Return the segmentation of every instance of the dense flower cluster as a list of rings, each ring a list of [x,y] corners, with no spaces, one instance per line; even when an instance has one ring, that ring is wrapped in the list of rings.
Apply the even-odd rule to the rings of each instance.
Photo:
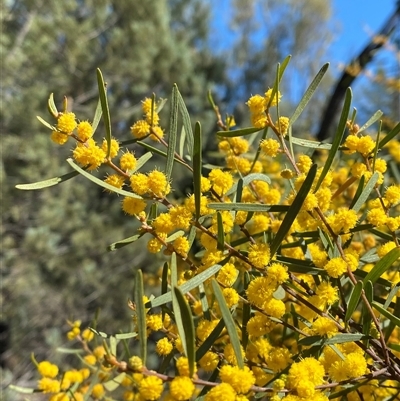
[[[93,346],[94,331],[80,329],[81,321],[70,322],[68,339],[80,343],[85,353],[83,369],[63,371],[47,360],[36,364],[39,373],[38,390],[50,394],[50,401],[91,399],[102,400],[117,387],[122,388],[122,400],[149,400],[185,401],[201,396],[207,401],[258,399],[257,393],[266,394],[272,401],[326,401],[344,394],[348,400],[371,400],[400,399],[398,349],[400,332],[393,309],[400,295],[399,291],[392,290],[399,281],[399,261],[394,258],[399,248],[400,210],[400,187],[388,172],[388,160],[400,150],[395,138],[380,149],[372,134],[359,132],[348,122],[349,133],[339,150],[342,156],[335,167],[325,171],[326,154],[322,154],[321,167],[314,166],[310,156],[299,149],[292,155],[287,146],[291,121],[285,116],[272,117],[270,109],[279,103],[282,94],[269,89],[264,95],[252,95],[247,103],[253,128],[270,128],[274,137],[257,140],[231,135],[232,118],[223,126],[226,136],[221,136],[217,147],[224,156],[224,164],[197,177],[199,188],[184,199],[173,199],[171,177],[161,169],[141,169],[146,160],[137,160],[133,151],[120,149],[120,144],[112,137],[98,145],[90,122],[77,120],[75,114],[65,110],[59,114],[52,135],[52,140],[62,145],[71,137],[78,142],[71,155],[78,164],[90,171],[103,165],[111,170],[102,183],[108,191],[123,194],[122,210],[139,223],[138,237],[146,235],[148,252],[176,256],[177,263],[164,266],[162,277],[163,292],[167,291],[176,277],[187,306],[177,311],[168,294],[144,299],[144,322],[138,310],[138,299],[132,304],[134,328],[131,341],[155,341],[153,350],[162,360],[160,372],[149,370],[144,359],[135,354],[125,359],[113,354],[110,345]],[[167,148],[155,100],[147,98],[142,103],[144,118],[130,126],[138,148],[148,136]],[[179,322],[180,313],[193,315],[194,338],[183,338],[190,330],[182,332],[190,322]],[[195,169],[193,157],[174,157],[192,173]],[[355,288],[366,276],[359,302],[353,307]],[[377,320],[378,303],[386,297],[384,312]],[[195,348],[195,362],[191,359],[189,339]],[[372,274],[377,265],[380,270],[379,280]],[[303,197],[302,191],[307,184],[309,188]]]

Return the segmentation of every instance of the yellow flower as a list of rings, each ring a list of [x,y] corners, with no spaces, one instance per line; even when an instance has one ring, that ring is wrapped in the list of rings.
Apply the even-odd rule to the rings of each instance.
[[[328,261],[324,268],[329,275],[330,276],[334,278],[337,278],[343,274],[347,271],[347,265],[345,261],[340,257],[336,257]]]
[[[159,378],[155,376],[149,376],[142,379],[139,384],[139,392],[141,396],[144,400],[153,401],[158,400],[162,394],[163,388],[163,381]]]
[[[167,337],[165,337],[156,342],[156,352],[160,355],[165,356],[171,353],[173,349],[173,345],[172,344]]]
[[[51,140],[55,143],[61,145],[65,144],[68,141],[69,135],[57,131],[53,131],[51,135]]]
[[[133,154],[134,153],[129,152],[125,152],[120,158],[120,166],[123,171],[127,171],[135,169],[135,168],[137,164],[137,160]]]
[[[208,178],[212,184],[212,187],[215,192],[220,196],[224,195],[232,186],[233,184],[233,179],[232,175],[228,172],[223,172],[223,171],[219,169],[215,169],[210,172],[210,173]]]
[[[260,95],[256,94],[258,95],[251,96],[247,102],[248,103],[246,103],[249,108],[251,113],[254,114],[260,114],[264,112],[266,107],[266,102],[264,97]]]
[[[278,129],[280,134],[283,136],[284,136],[287,134],[289,125],[289,118],[287,117],[281,116],[276,122],[275,124]]]
[[[136,173],[138,174],[135,174],[130,177],[130,181],[131,187],[133,191],[134,192],[139,195],[143,195],[148,192],[148,177],[144,174],[140,173]]]
[[[87,121],[81,121],[77,126],[77,135],[80,140],[84,142],[85,142],[90,138],[93,136],[93,128],[91,124]]]
[[[44,377],[38,381],[38,389],[43,391],[45,393],[58,393],[60,390],[60,382],[57,380],[52,379],[48,377]]]
[[[310,157],[306,155],[301,155],[298,157],[298,161],[296,164],[301,172],[303,173],[307,173],[311,167],[312,165],[312,161]]]
[[[392,185],[388,187],[385,192],[385,198],[391,206],[398,204],[400,201],[400,185]]]
[[[57,376],[59,369],[57,366],[58,365],[53,364],[48,361],[43,361],[38,364],[38,370],[41,375],[45,377],[51,378],[55,378]]]
[[[170,393],[175,400],[180,401],[184,401],[189,399],[193,394],[195,390],[195,387],[192,381],[189,377],[180,377],[178,376],[173,379],[170,384]]]
[[[269,138],[261,141],[260,146],[261,150],[267,155],[272,157],[276,157],[277,154],[280,147],[280,146],[279,142],[274,139]]]
[[[269,263],[270,259],[270,249],[268,244],[265,244],[261,243],[259,244],[254,244],[250,246],[250,249],[248,255],[250,263],[254,265],[256,267],[260,269],[264,267]]]
[[[383,226],[386,222],[387,220],[387,216],[384,211],[381,207],[377,207],[377,208],[370,209],[367,214],[367,221],[377,227]]]
[[[333,337],[334,335],[338,333],[338,328],[333,320],[329,318],[320,316],[312,323],[312,330],[313,334],[324,336],[326,335],[329,338]]]
[[[115,158],[113,157],[117,156],[119,149],[119,144],[117,140],[113,138],[112,138],[110,142],[110,158]],[[104,139],[102,143],[102,150],[107,154],[108,146],[106,139]]]
[[[110,185],[119,189],[121,189],[124,183],[125,179],[124,177],[118,174],[110,174],[104,181],[104,182]],[[108,188],[107,191],[109,191]],[[112,192],[111,190],[110,192]]]
[[[75,114],[71,112],[66,112],[68,113],[60,113],[60,114],[57,121],[57,129],[62,132],[70,135],[77,126],[77,123],[75,119]]]
[[[134,137],[138,138],[136,139],[141,139],[148,135],[150,131],[150,125],[147,121],[143,120],[139,120],[131,126],[131,131]]]
[[[157,197],[161,198],[168,194],[170,192],[171,188],[166,176],[163,172],[155,170],[148,174],[148,187],[151,192]]]
[[[232,386],[230,384],[226,383],[221,383],[214,387],[207,393],[205,397],[205,401],[236,401],[236,393]]]
[[[125,197],[122,202],[122,209],[126,214],[133,215],[137,215],[141,213],[146,207],[146,202],[141,199],[130,197]]]
[[[282,96],[279,90],[275,94],[270,106],[275,106],[279,103]],[[273,88],[272,90],[272,88],[265,92],[265,103],[268,104],[272,95]]]
[[[245,394],[250,390],[251,386],[255,384],[255,378],[253,373],[246,365],[242,370],[237,366],[224,365],[220,370],[219,375],[222,381],[222,382],[230,384],[237,393]]]
[[[205,355],[200,359],[199,364],[202,369],[206,372],[211,372],[215,370],[218,365],[219,361],[219,357],[216,353],[209,351],[207,351]]]
[[[226,263],[221,269],[218,274],[218,281],[223,285],[228,287],[232,286],[235,282],[237,278],[239,273],[234,264],[232,263]]]
[[[363,137],[359,137],[359,139],[356,150],[360,153],[365,157],[369,155],[375,147],[376,146],[376,142],[369,136],[361,136]]]

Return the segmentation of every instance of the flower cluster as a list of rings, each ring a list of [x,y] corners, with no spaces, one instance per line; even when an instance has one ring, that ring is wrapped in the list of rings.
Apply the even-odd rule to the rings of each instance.
[[[139,225],[137,237],[148,236],[147,251],[173,257],[160,273],[163,295],[132,302],[134,330],[127,336],[133,343],[147,341],[162,360],[159,371],[149,370],[143,349],[139,358],[134,347],[127,358],[126,348],[120,357],[115,344],[117,336],[99,346],[93,346],[94,331],[82,330],[80,321],[69,322],[68,340],[79,342],[84,352],[82,369],[60,373],[60,369],[46,360],[37,364],[39,375],[38,389],[50,394],[50,400],[107,399],[106,394],[120,387],[123,400],[157,400],[182,401],[204,396],[205,401],[254,399],[265,393],[274,401],[327,400],[342,392],[352,401],[361,393],[365,400],[384,400],[399,392],[398,347],[388,345],[398,343],[400,335],[394,310],[399,292],[391,289],[399,282],[398,261],[400,218],[400,187],[388,172],[386,160],[399,146],[390,141],[381,149],[372,134],[362,134],[349,122],[349,133],[339,150],[342,156],[334,169],[315,166],[310,156],[298,150],[292,154],[288,149],[290,122],[286,116],[271,117],[270,108],[278,104],[282,95],[270,89],[263,95],[253,95],[247,102],[253,127],[260,128],[271,127],[274,137],[250,140],[225,130],[217,146],[224,157],[224,165],[198,174],[194,192],[181,199],[173,199],[171,176],[158,169],[141,169],[146,160],[137,158],[132,150],[121,151],[117,139],[110,138],[97,146],[90,122],[79,122],[72,112],[59,113],[52,139],[61,144],[71,137],[78,141],[72,157],[88,170],[95,170],[102,164],[111,170],[103,183],[107,190],[123,194],[122,211],[135,218]],[[144,118],[131,126],[137,150],[148,136],[166,148],[156,102],[148,98],[142,102]],[[197,169],[192,155],[181,156],[176,152],[175,159],[190,172]],[[358,309],[354,293],[366,276]],[[173,298],[172,289],[177,284],[183,297]],[[287,158],[283,166],[273,158],[279,154]],[[223,128],[228,129],[233,125],[231,118]],[[322,154],[320,164],[327,163],[326,155]],[[378,268],[381,274],[379,280],[374,274]]]

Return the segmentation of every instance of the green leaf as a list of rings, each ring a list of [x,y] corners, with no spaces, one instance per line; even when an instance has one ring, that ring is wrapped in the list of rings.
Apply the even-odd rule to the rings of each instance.
[[[195,331],[194,327],[193,318],[190,307],[186,301],[184,296],[178,287],[173,287],[173,308],[175,319],[184,350],[188,359],[189,369],[189,377],[193,376],[195,364],[195,352],[196,354],[195,345]]]
[[[133,338],[138,336],[138,333],[134,332],[129,332],[131,333],[120,333],[115,335],[115,337],[117,340],[121,340]]]
[[[363,174],[360,179],[359,184],[355,193],[354,198],[353,198],[349,207],[349,209],[353,209],[357,201],[361,195],[363,191],[365,182],[365,177]],[[358,211],[357,209],[356,211]]]
[[[211,317],[208,302],[205,290],[204,285],[203,283],[200,283],[198,287],[199,289],[200,300],[204,317],[208,320],[211,320]]]
[[[240,203],[242,198],[243,188],[243,179],[241,178],[239,178],[237,184],[234,184],[238,186],[237,187],[236,193],[234,199],[235,202],[239,202]]]
[[[315,77],[307,89],[290,119],[290,125],[292,125],[298,118],[301,114],[312,97],[329,67],[329,63],[326,63],[320,70]]]
[[[314,336],[306,337],[298,341],[298,344],[305,346],[320,345],[325,344],[323,345],[328,345],[339,344],[357,341],[361,340],[365,338],[365,334],[347,333],[338,334],[330,338],[326,338],[321,336]]]
[[[116,355],[116,351],[117,343],[115,336],[110,336],[110,351],[112,355]]]
[[[49,129],[53,131],[57,130],[56,127],[55,127],[49,123],[45,121],[42,117],[38,116],[36,116],[39,121],[45,126]]]
[[[350,88],[347,88],[345,95],[345,99],[337,130],[335,134],[331,149],[326,160],[321,174],[315,188],[314,193],[318,190],[330,168],[333,162],[335,156],[338,150],[343,138],[345,130],[351,104],[352,98],[352,92]]]
[[[74,162],[70,157],[67,161],[75,170],[88,179],[98,185],[109,190],[110,191],[125,196],[139,199],[143,199],[139,195],[120,189],[108,184],[89,173],[84,170],[76,164]]]
[[[39,391],[31,388],[27,388],[11,384],[7,386],[9,387],[8,388],[15,391],[19,393],[27,394],[31,394],[36,392]]]
[[[400,327],[400,318],[396,316],[395,316],[387,310],[380,304],[374,301],[373,300],[372,305],[373,307],[384,316],[389,319],[392,323],[399,327]]]
[[[239,369],[244,369],[244,363],[241,351],[241,344],[237,333],[236,326],[231,313],[227,305],[224,297],[219,285],[215,279],[212,279],[212,285],[216,299],[220,308],[223,319],[229,335],[230,339],[236,358]]]
[[[182,291],[183,295],[197,287],[206,280],[211,277],[219,271],[222,267],[222,265],[216,264],[207,269],[189,280],[185,282],[185,283],[178,287]],[[171,291],[167,293],[162,295],[150,301],[146,305],[146,307],[153,307],[160,306],[171,301],[172,297]]]
[[[196,122],[195,129],[194,142],[192,158],[193,162],[193,180],[194,190],[195,210],[196,220],[200,219],[201,197],[201,180],[202,158],[202,141],[201,126],[199,122]]]
[[[234,137],[242,136],[246,136],[262,130],[261,128],[249,127],[247,128],[246,128],[230,131],[218,131],[216,134],[219,136],[231,138]]]
[[[59,347],[55,350],[58,352],[64,354],[80,354],[84,353],[84,350],[82,349],[72,349],[63,347]]]
[[[252,182],[256,180],[259,181],[268,182],[266,183],[271,184],[271,180],[266,174],[258,173],[252,173],[242,178],[243,180],[243,186],[247,186],[248,185]],[[236,182],[226,193],[226,195],[230,195],[236,192],[238,184]]]
[[[144,142],[140,141],[135,141],[137,144],[143,147],[153,153],[157,154],[166,158],[167,157],[167,153],[148,144]],[[178,158],[174,156],[174,160],[179,163],[183,165],[186,165],[186,163]],[[127,143],[132,141],[130,141],[127,141],[122,143],[123,144],[129,144]],[[138,169],[136,166],[136,170]]]
[[[222,217],[220,212],[217,212],[217,249],[223,251],[224,249],[225,242],[224,239],[224,231]]]
[[[147,353],[147,333],[146,314],[143,297],[144,297],[143,277],[142,270],[138,269],[135,276],[135,284],[134,297],[136,308],[137,320],[138,336],[140,347],[140,356],[143,362],[143,365],[146,365]]]
[[[363,302],[362,311],[362,328],[363,334],[367,335],[368,336],[370,332],[371,324],[372,321],[371,316],[369,310]],[[373,286],[371,282],[372,281],[367,281],[364,285],[364,291],[367,301],[368,299],[369,304],[371,304],[373,300]],[[365,346],[368,346],[369,340],[370,339],[367,339],[363,341]]]
[[[108,251],[114,251],[132,243],[136,241],[144,235],[144,233],[141,233],[116,242],[109,245],[107,248]]]
[[[210,202],[207,206],[212,209],[216,210],[227,211],[225,210],[231,211],[264,212],[286,212],[289,210],[289,206],[285,205],[269,205],[254,203],[233,203],[235,202],[229,203],[216,203]]]
[[[299,138],[292,137],[291,139],[293,144],[304,147],[308,148],[319,149],[323,149],[330,150],[332,146],[331,144],[327,143],[313,141]]]
[[[182,117],[182,121],[187,141],[188,153],[191,155],[193,152],[194,141],[193,132],[191,124],[190,116],[181,94],[178,89],[178,105],[180,113]]]
[[[95,132],[101,119],[102,115],[102,108],[101,101],[99,98],[95,112],[92,125],[93,130],[93,134]]]
[[[297,216],[300,211],[306,197],[310,191],[317,171],[317,165],[313,164],[308,173],[306,178],[303,183],[291,205],[280,226],[270,247],[271,253],[271,258],[273,257],[292,225]]]
[[[108,159],[110,155],[111,147],[111,127],[110,114],[107,97],[106,92],[106,87],[101,70],[98,67],[96,71],[97,73],[97,78],[98,88],[103,118],[105,125],[106,136],[105,136],[107,143],[107,149],[106,158]]]
[[[45,188],[53,186],[68,180],[78,175],[79,173],[75,171],[73,171],[59,177],[56,177],[42,181],[36,182],[37,183],[23,184],[18,184],[15,186],[17,189],[26,190],[36,190]]]
[[[378,150],[382,149],[387,143],[397,135],[400,131],[400,121],[379,143],[378,146]]]
[[[353,206],[350,208],[357,212],[359,211],[361,207],[365,204],[370,194],[375,187],[376,184],[379,178],[379,175],[376,171],[371,177],[367,184],[366,184],[364,189]],[[357,197],[355,196],[354,200]],[[361,179],[360,182],[361,184]]]
[[[126,375],[126,373],[124,372],[120,373],[120,374],[108,381],[103,383],[103,385],[108,392],[114,391],[115,390],[120,386]]]
[[[347,326],[347,323],[350,319],[357,307],[363,290],[363,283],[359,280],[356,285],[353,288],[347,305],[347,309],[345,317],[345,323]]]
[[[167,153],[167,157],[165,171],[168,181],[171,179],[172,171],[174,160],[176,144],[177,139],[178,115],[178,96],[179,92],[176,84],[174,84],[172,91],[171,100],[171,104],[169,125],[168,144]]]
[[[48,100],[48,109],[50,114],[56,119],[59,113],[56,106],[54,101],[54,97],[53,93],[51,93]]]
[[[367,275],[363,280],[364,286],[367,281],[369,281],[373,284],[388,270],[395,261],[399,260],[400,256],[400,247],[396,247],[389,252],[381,259],[377,263],[370,271]]]
[[[382,117],[383,113],[381,110],[379,110],[374,113],[374,114],[363,126],[359,128],[358,133],[359,133],[365,130],[377,121]]]
[[[225,326],[224,320],[222,319],[221,319],[206,339],[200,346],[197,350],[196,353],[196,361],[198,362],[211,348],[219,337],[221,333]]]
[[[251,317],[251,305],[248,303],[243,303],[242,322],[242,345],[245,350],[247,347],[249,336],[247,329],[247,324]],[[243,290],[246,291],[251,280],[250,277],[249,273],[246,271],[244,274],[244,286]]]

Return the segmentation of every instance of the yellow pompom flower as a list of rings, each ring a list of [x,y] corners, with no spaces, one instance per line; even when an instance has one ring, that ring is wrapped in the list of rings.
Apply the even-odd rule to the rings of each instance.
[[[77,135],[80,140],[84,142],[85,142],[90,138],[93,136],[93,128],[89,121],[81,121],[77,126]]]
[[[188,239],[186,237],[180,236],[182,237],[178,237],[173,243],[173,246],[176,252],[177,253],[183,257],[186,257],[190,246]]]
[[[166,176],[163,172],[156,170],[154,170],[148,174],[148,187],[151,192],[158,198],[162,198],[170,192],[171,188]]]
[[[309,156],[305,155],[300,155],[296,164],[301,172],[303,173],[307,173],[311,167],[312,165],[312,160]]]
[[[129,152],[125,152],[120,158],[120,163],[119,161],[120,166],[123,171],[127,171],[135,169],[135,168],[137,164],[137,160],[133,154],[134,153]]]
[[[385,160],[380,158],[377,158],[375,161],[374,170],[379,172],[381,173],[385,173],[387,169],[387,164]]]
[[[38,371],[43,377],[47,377],[52,379],[56,377],[60,369],[56,366],[58,365],[53,364],[48,361],[43,361],[38,364]]]
[[[327,336],[329,339],[338,333],[338,328],[334,321],[331,319],[326,317],[318,316],[318,317],[312,324],[312,333],[318,335],[323,336]]]
[[[223,285],[227,287],[228,287],[232,286],[235,282],[239,273],[234,264],[232,263],[226,263],[220,270],[217,277],[219,282]]]
[[[122,209],[126,214],[131,215],[137,215],[141,213],[146,207],[146,202],[141,199],[130,197],[125,197],[122,202]]]
[[[280,101],[282,96],[279,90],[275,94],[270,106],[276,106]],[[273,89],[271,88],[272,89],[268,89],[266,93],[265,91],[265,102],[267,106],[271,98]]]
[[[266,314],[275,318],[280,318],[285,314],[286,308],[284,302],[280,300],[278,300],[274,298],[270,298],[263,303],[263,309]]]
[[[253,114],[262,114],[265,110],[266,106],[266,102],[264,97],[260,95],[256,94],[258,95],[251,96],[247,102],[248,103],[246,103],[249,108],[250,112]]]
[[[318,361],[311,357],[307,357],[301,361],[293,364],[289,370],[288,377],[288,384],[290,389],[295,389],[300,397],[312,397],[314,394],[314,388],[315,386],[323,384],[324,380],[324,374],[325,374],[323,365]]]
[[[110,153],[109,157],[112,158],[113,158],[118,155],[119,149],[119,144],[117,140],[113,138],[112,138],[110,142]],[[107,153],[108,147],[108,145],[106,139],[104,139],[102,143],[102,148],[105,153]]]
[[[176,362],[176,367],[178,371],[180,376],[186,376],[188,377],[190,373],[189,366],[189,362],[187,357],[181,356],[183,357],[179,357]],[[195,372],[196,374],[197,369],[195,366],[194,374]]]
[[[390,241],[380,246],[377,250],[377,255],[378,255],[380,259],[393,249],[396,248],[396,245],[394,241]]]
[[[132,133],[135,138],[140,139],[144,138],[146,136],[150,133],[150,124],[145,120],[140,120],[136,122],[130,127]]]
[[[58,130],[67,134],[71,134],[77,126],[77,123],[75,118],[75,114],[71,112],[66,112],[68,113],[60,113],[60,114],[57,120],[57,128]]]
[[[246,394],[250,390],[251,386],[255,384],[255,378],[253,372],[246,366],[242,369],[236,366],[225,365],[221,367],[219,375],[222,381],[222,382],[230,384],[237,393]]]
[[[215,169],[210,172],[210,173],[208,178],[212,184],[212,187],[215,192],[220,196],[224,195],[232,186],[233,184],[233,179],[232,175],[228,172],[223,172],[223,171],[219,169]]]
[[[93,340],[94,336],[94,332],[89,329],[84,329],[86,330],[83,330],[82,334],[82,338],[86,341],[91,342],[89,341]]]
[[[91,396],[95,399],[100,399],[104,396],[105,392],[104,386],[100,383],[98,383],[94,385],[92,389]]]
[[[265,127],[268,126],[268,120],[265,114],[263,113],[261,114],[252,114],[251,117],[251,121],[253,126],[260,129]]]
[[[347,265],[345,261],[340,257],[336,257],[328,261],[324,268],[330,277],[337,278],[343,274],[347,271]]]
[[[235,391],[231,385],[227,383],[221,383],[214,387],[207,393],[205,397],[205,401],[236,401],[237,396]]]
[[[159,378],[155,376],[149,376],[142,379],[139,384],[139,392],[142,398],[147,401],[154,401],[159,399],[163,391],[163,381]]]
[[[248,255],[249,260],[251,264],[260,269],[264,267],[269,263],[270,259],[270,249],[268,244],[261,243],[259,244],[254,244],[250,246],[250,249]]]
[[[367,216],[367,221],[377,227],[384,226],[387,220],[387,216],[385,212],[381,207],[377,207],[372,209],[368,211]]]
[[[172,231],[175,227],[175,225],[171,218],[171,215],[168,213],[162,213],[153,221],[152,225],[154,229],[155,229],[157,233],[168,233]]]
[[[360,139],[357,135],[349,134],[351,135],[348,135],[343,145],[349,149],[345,152],[351,154],[356,152],[357,151]]]
[[[198,325],[196,329],[196,334],[200,341],[202,342],[206,340],[209,336],[219,321],[218,319],[215,319],[210,321],[208,320],[201,320]]]
[[[156,142],[159,142],[164,136],[164,131],[161,127],[157,126],[153,126],[151,129],[150,139]]]
[[[119,189],[121,189],[124,183],[125,179],[124,177],[118,174],[110,174],[104,181],[104,182],[110,185]],[[110,192],[112,192],[108,190],[108,189],[106,190]]]
[[[287,117],[281,116],[276,122],[275,124],[278,129],[280,134],[283,136],[284,136],[287,134],[289,126],[289,118]]]
[[[239,300],[239,295],[235,289],[231,288],[224,288],[222,291],[226,302],[228,307],[230,308],[238,304]]]
[[[55,143],[61,145],[65,144],[68,141],[69,135],[57,131],[53,131],[51,135],[51,140]]]
[[[170,393],[174,400],[180,401],[184,401],[190,399],[194,392],[195,391],[195,387],[192,381],[189,377],[182,377],[178,376],[173,379],[170,384]]]
[[[168,355],[172,352],[173,348],[173,344],[171,343],[167,337],[165,337],[156,342],[156,352],[160,355],[164,356]]]
[[[147,250],[151,253],[159,253],[164,245],[161,241],[156,238],[152,238],[147,244]],[[160,238],[164,239],[165,241],[166,237],[166,234],[163,233],[159,233]]]
[[[279,263],[273,263],[268,267],[267,272],[268,281],[273,282],[277,285],[281,284],[288,280],[289,276],[287,272],[287,267]]]
[[[57,380],[52,379],[48,377],[44,377],[38,381],[38,389],[42,391],[44,393],[58,393],[60,390],[60,382]]]
[[[77,147],[73,150],[73,157],[80,165],[84,166],[88,166],[88,170],[93,170],[97,168],[104,162],[106,155],[103,149],[102,149],[96,145],[91,137],[85,144],[78,143]]]
[[[206,372],[211,372],[215,370],[218,365],[219,361],[219,357],[216,353],[209,351],[207,351],[205,355],[200,359],[199,364],[202,369]]]
[[[145,98],[142,102],[142,109],[144,114],[146,114],[151,113],[152,109],[152,106],[153,102],[151,98]],[[155,106],[155,101],[154,104]]]
[[[375,147],[376,146],[376,142],[369,136],[361,136],[363,137],[359,137],[359,139],[356,150],[360,153],[365,157],[367,157],[372,151]]]
[[[130,184],[133,191],[134,192],[139,195],[143,195],[148,192],[149,189],[148,184],[148,178],[145,174],[141,173],[133,174],[130,178]]]
[[[330,366],[329,370],[329,374],[334,380],[339,381],[346,380],[357,377],[363,375],[367,372],[367,363],[365,357],[361,353],[357,352],[352,352],[347,354],[345,360],[341,360],[336,361]]]
[[[261,150],[267,155],[272,157],[276,157],[277,154],[280,147],[280,146],[279,142],[274,139],[269,138],[261,141],[260,146]]]
[[[324,281],[319,284],[316,290],[316,293],[319,298],[324,301],[327,305],[331,305],[336,302],[339,298],[337,293],[338,291],[337,287],[333,287],[329,282]]]
[[[248,299],[248,301],[258,307],[262,308],[265,300],[270,298],[276,289],[277,285],[276,283],[270,280],[266,277],[259,276],[261,277],[257,277],[250,282],[246,291]]]
[[[247,331],[250,336],[255,337],[260,337],[271,332],[276,325],[273,321],[268,318],[267,316],[256,313],[248,322],[246,328]]]
[[[388,201],[389,205],[393,206],[399,203],[400,201],[400,185],[392,185],[388,187],[385,192],[385,199]]]

